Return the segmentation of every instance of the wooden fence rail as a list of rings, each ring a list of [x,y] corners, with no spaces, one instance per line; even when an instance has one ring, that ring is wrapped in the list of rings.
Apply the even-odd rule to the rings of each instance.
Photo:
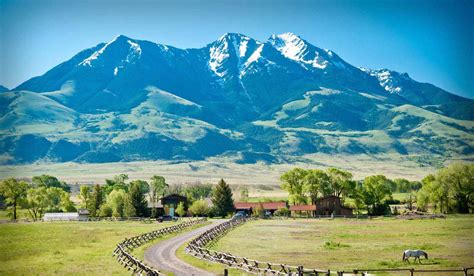
[[[206,248],[206,246],[215,241],[232,229],[250,220],[254,220],[254,218],[240,218],[227,221],[212,228],[200,235],[189,243],[185,250],[189,254],[201,259],[219,263],[251,273],[257,274],[286,275],[301,275],[305,274],[320,275],[331,275],[329,270],[308,269],[304,269],[303,266],[292,266],[284,264],[278,264],[259,261],[243,257],[233,255],[229,253],[211,250]]]
[[[134,274],[139,275],[146,275],[151,276],[166,275],[157,270],[148,266],[142,261],[132,255],[129,251],[153,240],[163,235],[181,231],[181,230],[204,222],[208,219],[204,218],[200,218],[187,221],[173,226],[160,229],[129,238],[125,238],[122,242],[118,243],[113,253],[119,263]]]
[[[309,269],[302,266],[293,266],[285,264],[278,264],[259,261],[243,257],[233,255],[229,253],[216,251],[206,248],[209,244],[217,240],[230,230],[250,220],[254,220],[254,218],[239,218],[227,221],[212,228],[192,240],[185,249],[186,253],[198,258],[204,260],[220,263],[230,267],[242,270],[251,273],[262,275],[286,275],[291,276],[314,275],[336,275],[340,276],[347,275],[368,275],[368,273],[381,272],[385,273],[390,272],[409,272],[411,276],[415,273],[429,273],[457,272],[461,272],[465,275],[472,275],[467,272],[474,269],[474,268],[450,269],[428,270],[416,270],[412,268],[402,269],[377,269],[379,270],[356,269],[349,272],[341,271],[334,271],[318,269]]]

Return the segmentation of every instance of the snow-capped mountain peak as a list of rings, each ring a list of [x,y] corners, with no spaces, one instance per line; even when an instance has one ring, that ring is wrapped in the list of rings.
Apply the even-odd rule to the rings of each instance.
[[[227,33],[222,36],[215,42],[210,45],[209,50],[209,58],[208,65],[210,70],[217,76],[222,78],[230,71],[236,70],[241,75],[242,69],[258,59],[260,55],[263,43],[241,34],[233,33]]]
[[[329,63],[328,58],[332,57],[332,53],[329,53],[310,44],[300,37],[292,33],[288,32],[283,34],[273,35],[269,38],[269,43],[284,55],[285,57],[300,63],[304,65],[308,65],[313,68],[321,69],[325,69]]]
[[[137,40],[132,39],[127,37],[123,35],[118,35],[113,39],[105,44],[103,47],[96,51],[77,65],[81,66],[85,66],[92,67],[94,63],[97,63],[100,57],[104,56],[105,54],[112,59],[121,58],[123,62],[131,62],[133,59],[141,56],[142,50]],[[108,52],[108,54],[105,53]]]

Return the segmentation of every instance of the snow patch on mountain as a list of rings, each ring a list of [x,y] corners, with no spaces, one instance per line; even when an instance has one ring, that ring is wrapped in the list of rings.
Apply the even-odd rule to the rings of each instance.
[[[401,81],[406,80],[410,80],[409,76],[406,74],[402,74],[386,69],[370,70],[364,69],[364,71],[377,78],[380,84],[384,89],[390,93],[400,93],[402,90],[402,86]]]
[[[225,72],[220,72],[219,69],[223,63],[225,59],[229,57],[229,55],[226,51],[228,47],[227,43],[222,43],[217,46],[212,46],[210,49],[210,58],[208,63],[210,70],[214,72],[216,76],[223,77],[225,74]]]
[[[273,35],[271,36],[270,41],[276,49],[282,53],[286,57],[295,61],[306,64],[311,65],[313,68],[324,69],[328,66],[328,61],[316,50],[311,49],[305,41],[298,36],[292,33],[283,33],[285,34]],[[343,64],[339,64],[340,67]]]

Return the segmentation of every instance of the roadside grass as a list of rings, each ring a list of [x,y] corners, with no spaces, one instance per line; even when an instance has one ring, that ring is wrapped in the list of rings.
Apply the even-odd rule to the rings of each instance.
[[[358,219],[300,219],[251,221],[231,231],[212,245],[210,249],[227,252],[257,260],[294,265],[302,265],[307,268],[339,270],[388,268],[411,268],[426,269],[474,267],[474,252],[474,215],[450,215],[446,219],[406,220],[401,220],[393,218]],[[422,259],[422,264],[407,264],[402,261],[402,252],[407,249],[421,249],[427,251],[429,260]]]
[[[100,222],[47,222],[25,223],[8,223],[0,224],[0,275],[26,275],[30,274],[43,275],[50,275],[55,274],[66,275],[130,275],[130,272],[123,268],[112,255],[116,244],[125,238],[173,225],[173,222],[147,224],[142,222],[114,222],[102,221]]]
[[[251,275],[243,271],[234,268],[230,268],[224,265],[208,261],[202,260],[185,253],[185,247],[187,246],[188,242],[187,242],[178,249],[176,254],[178,258],[187,263],[191,265],[200,269],[214,273],[219,275],[223,275],[225,269],[227,268],[229,275]]]
[[[132,252],[134,256],[138,257],[139,259],[145,261],[144,257],[145,251],[151,247],[152,246],[161,241],[169,239],[178,235],[179,234],[193,230],[207,225],[211,223],[209,220],[207,222],[195,225],[192,227],[184,229],[181,231],[164,235],[156,239],[152,242],[147,243],[144,245],[134,249]]]

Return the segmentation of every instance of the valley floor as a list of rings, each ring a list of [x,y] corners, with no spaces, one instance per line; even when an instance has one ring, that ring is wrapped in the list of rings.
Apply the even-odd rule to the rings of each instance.
[[[355,179],[360,179],[373,174],[383,174],[390,178],[402,177],[412,180],[419,180],[429,173],[435,172],[437,168],[445,163],[458,161],[455,159],[446,161],[438,160],[428,160],[420,161],[420,156],[382,155],[373,156],[367,155],[340,155],[316,154],[307,156],[297,162],[282,164],[266,164],[262,163],[250,164],[238,164],[229,159],[211,158],[205,161],[183,162],[179,163],[168,161],[125,162],[92,164],[88,163],[45,163],[11,166],[4,165],[0,167],[0,179],[11,177],[25,177],[30,178],[35,175],[48,174],[53,175],[70,184],[103,184],[106,178],[111,178],[115,175],[122,173],[128,174],[131,179],[142,179],[147,180],[154,175],[161,175],[165,177],[168,183],[192,183],[197,181],[215,183],[222,177],[231,185],[274,185],[279,186],[280,182],[279,178],[282,173],[297,166],[304,168],[320,168],[335,167],[347,170],[354,174]],[[469,159],[468,155],[462,159]]]

